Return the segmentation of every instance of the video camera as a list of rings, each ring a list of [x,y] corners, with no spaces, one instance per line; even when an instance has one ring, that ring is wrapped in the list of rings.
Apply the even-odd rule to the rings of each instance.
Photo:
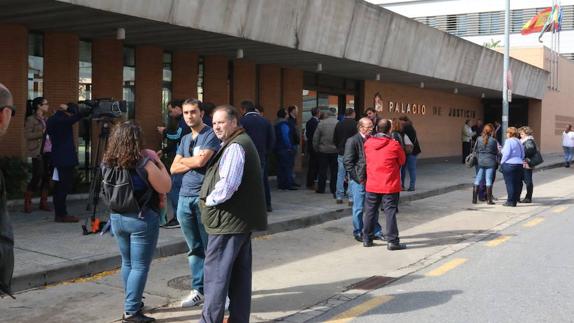
[[[127,113],[127,108],[126,101],[120,101],[108,98],[99,99],[80,101],[78,104],[80,113],[87,115],[94,119],[102,119],[107,118],[109,119],[120,118]]]

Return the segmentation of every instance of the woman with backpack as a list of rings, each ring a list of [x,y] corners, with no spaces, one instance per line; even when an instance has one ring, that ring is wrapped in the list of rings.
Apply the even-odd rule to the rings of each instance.
[[[480,184],[484,181],[486,185],[486,196],[487,204],[493,205],[492,186],[494,181],[494,177],[497,166],[498,144],[497,140],[493,136],[494,127],[489,123],[484,126],[481,136],[478,138],[474,148],[476,153],[477,163],[477,171],[473,187],[472,203],[476,205],[478,194]]]
[[[107,148],[102,161],[103,190],[111,212],[110,218],[112,231],[117,241],[122,259],[121,273],[125,290],[123,322],[154,322],[155,319],[144,315],[142,297],[154,251],[156,247],[159,230],[159,195],[169,192],[171,188],[171,181],[169,173],[157,155],[151,150],[144,150],[142,141],[143,135],[140,127],[135,121],[128,121],[116,125],[110,136]]]
[[[533,132],[531,128],[527,126],[519,128],[520,140],[524,147],[525,160],[523,164],[523,181],[526,186],[526,197],[518,202],[523,203],[532,203],[533,186],[532,175],[534,166],[532,160],[539,152],[536,144],[533,137]]]

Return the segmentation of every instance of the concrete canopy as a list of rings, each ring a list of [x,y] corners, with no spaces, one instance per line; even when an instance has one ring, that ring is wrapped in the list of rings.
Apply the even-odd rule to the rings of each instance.
[[[455,87],[461,95],[499,97],[503,83],[501,75],[503,56],[497,52],[440,31],[361,0],[148,0],[5,0],[0,2],[0,19],[4,22],[22,23],[32,30],[74,32],[85,38],[114,37],[116,28],[126,28],[126,45],[154,44],[169,50],[188,49],[205,55],[218,54],[234,58],[237,48],[243,48],[246,58],[261,64],[276,64],[314,72],[317,64],[322,63],[323,73],[354,79],[374,79],[379,72],[383,81],[417,86],[423,81],[426,88],[452,92]],[[543,99],[548,72],[517,60],[510,60],[514,83],[513,94],[517,97]]]

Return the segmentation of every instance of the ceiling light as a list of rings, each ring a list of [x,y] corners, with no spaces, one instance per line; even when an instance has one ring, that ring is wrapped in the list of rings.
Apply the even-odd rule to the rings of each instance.
[[[322,63],[317,63],[316,68],[316,72],[321,72],[323,69]]]
[[[238,50],[237,48],[236,54],[236,58],[239,59],[243,59],[244,57],[244,53],[243,49],[239,48]]]

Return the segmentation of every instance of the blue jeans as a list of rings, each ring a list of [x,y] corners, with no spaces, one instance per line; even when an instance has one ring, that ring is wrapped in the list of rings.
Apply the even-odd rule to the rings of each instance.
[[[410,183],[409,181],[409,189],[415,190],[416,178],[416,164],[417,156],[413,154],[407,154],[406,157],[406,161],[405,165],[402,166],[401,171],[401,183],[403,188],[405,185],[406,172],[408,169]]]
[[[195,289],[204,295],[204,271],[205,251],[207,247],[208,236],[201,221],[201,215],[199,207],[199,197],[180,196],[179,198],[177,218],[179,222],[187,244],[189,249],[188,254],[188,261],[192,277],[191,284],[192,289]]]
[[[475,178],[474,185],[479,186],[484,179],[487,187],[491,187],[493,183],[493,178],[495,170],[495,168],[493,167],[479,167]]]
[[[142,297],[154,251],[156,247],[159,231],[159,218],[157,213],[151,210],[146,210],[143,215],[143,219],[139,218],[137,214],[126,214],[124,215],[112,213],[110,217],[112,230],[119,247],[122,260],[121,273],[124,286],[125,297],[124,302],[124,311],[128,314],[133,314],[140,310],[141,306]]]
[[[363,228],[363,213],[365,198],[365,186],[354,181],[350,179],[350,185],[349,187],[351,192],[353,203],[352,211],[353,231],[353,236],[361,236]],[[382,229],[379,223],[377,214],[374,232],[375,236],[382,236]]]
[[[572,161],[574,154],[574,147],[569,147],[563,146],[564,154],[564,156],[565,162],[569,163]]]
[[[344,199],[346,194],[345,195],[344,183],[346,175],[346,171],[343,162],[343,157],[345,156],[340,155],[339,154],[337,158],[338,164],[337,180],[336,193],[336,199],[338,200],[342,200]],[[348,194],[349,200],[351,200],[352,199],[351,194]],[[349,188],[348,192],[350,193],[351,191]]]
[[[172,182],[172,187],[170,192],[168,193],[168,197],[172,206],[174,219],[177,215],[177,209],[178,205],[179,193],[181,188],[183,176],[183,174],[175,174],[171,176]]]
[[[294,186],[293,179],[293,156],[293,152],[286,149],[280,149],[276,150],[277,164],[277,183],[279,189],[288,189]]]
[[[502,163],[502,170],[506,186],[507,192],[507,202],[516,205],[520,197],[521,192],[522,188],[523,174],[523,168],[522,164],[514,164]]]

